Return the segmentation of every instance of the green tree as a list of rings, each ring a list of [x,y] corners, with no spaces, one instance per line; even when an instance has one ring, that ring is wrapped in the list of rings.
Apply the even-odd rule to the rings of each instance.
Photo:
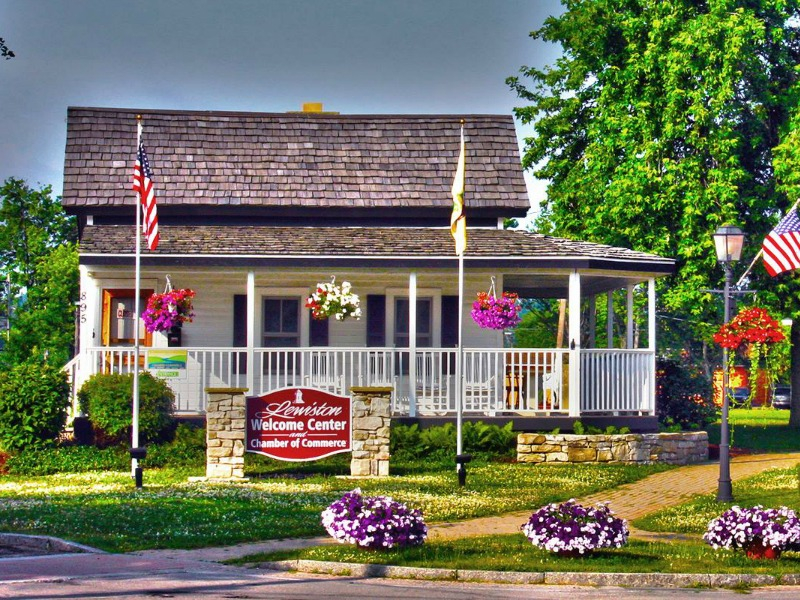
[[[0,356],[4,365],[13,365],[25,362],[32,356],[40,360],[46,358],[48,363],[61,366],[69,360],[74,339],[75,307],[79,292],[78,253],[75,243],[68,243],[54,249],[36,261],[36,286],[29,288],[24,302],[20,304],[11,321],[12,326],[5,350]]]
[[[775,214],[786,207],[786,198],[775,186],[771,154],[798,99],[795,90],[800,52],[798,1],[785,0],[564,0],[565,13],[548,19],[531,37],[561,45],[564,55],[554,64],[542,69],[522,67],[523,79],[512,77],[507,82],[528,105],[514,110],[521,122],[533,125],[534,135],[525,140],[524,166],[549,183],[539,227],[563,235],[676,257],[678,270],[674,279],[659,281],[661,307],[669,314],[685,319],[695,339],[708,339],[721,320],[721,300],[704,290],[721,286],[722,271],[716,263],[711,235],[721,223],[736,222],[759,243],[775,222]],[[745,262],[759,249],[757,242],[749,244]]]
[[[10,318],[11,330],[6,347],[0,359],[6,365],[22,362],[33,356],[49,356],[51,361],[65,362],[69,357],[69,349],[74,333],[74,305],[78,292],[77,252],[75,245],[77,234],[74,219],[65,214],[58,198],[52,199],[49,185],[35,191],[19,179],[8,178],[0,190],[0,268],[10,284],[5,291],[10,297],[3,298],[3,305],[11,305],[15,308]]]

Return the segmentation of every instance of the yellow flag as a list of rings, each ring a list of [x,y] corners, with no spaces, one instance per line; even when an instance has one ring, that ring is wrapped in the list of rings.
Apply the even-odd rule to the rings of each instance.
[[[455,249],[456,255],[462,255],[465,251],[467,243],[466,228],[466,221],[464,211],[465,175],[465,148],[463,124],[461,128],[460,153],[457,168],[452,187],[453,205],[451,217],[451,233],[455,242]]]

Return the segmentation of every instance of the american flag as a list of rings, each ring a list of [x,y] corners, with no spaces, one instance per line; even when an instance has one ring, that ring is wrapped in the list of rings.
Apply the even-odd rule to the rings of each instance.
[[[783,272],[800,268],[800,219],[796,211],[793,207],[777,225],[774,230],[767,235],[762,246],[765,268],[773,277]]]
[[[134,167],[133,190],[138,193],[142,207],[143,215],[143,230],[146,236],[148,247],[151,251],[156,250],[159,240],[156,200],[152,183],[152,174],[143,142],[140,137],[137,156]]]

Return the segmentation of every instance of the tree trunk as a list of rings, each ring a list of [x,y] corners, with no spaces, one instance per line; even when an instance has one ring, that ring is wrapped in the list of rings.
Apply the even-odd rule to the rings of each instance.
[[[791,403],[789,425],[795,428],[800,428],[800,319],[796,314],[792,321],[790,332],[790,342],[791,346],[790,350],[791,394]]]

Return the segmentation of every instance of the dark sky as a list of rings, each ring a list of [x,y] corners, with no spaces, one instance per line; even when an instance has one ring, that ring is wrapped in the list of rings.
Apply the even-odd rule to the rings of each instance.
[[[527,37],[549,15],[561,11],[559,0],[44,0],[0,0],[0,34],[17,57],[0,63],[0,181],[12,176],[37,184],[51,184],[56,195],[61,192],[67,106],[79,106],[280,112],[300,109],[303,102],[322,101],[328,110],[344,113],[509,113],[519,102],[503,81],[524,65],[550,65],[557,56],[557,48]]]

